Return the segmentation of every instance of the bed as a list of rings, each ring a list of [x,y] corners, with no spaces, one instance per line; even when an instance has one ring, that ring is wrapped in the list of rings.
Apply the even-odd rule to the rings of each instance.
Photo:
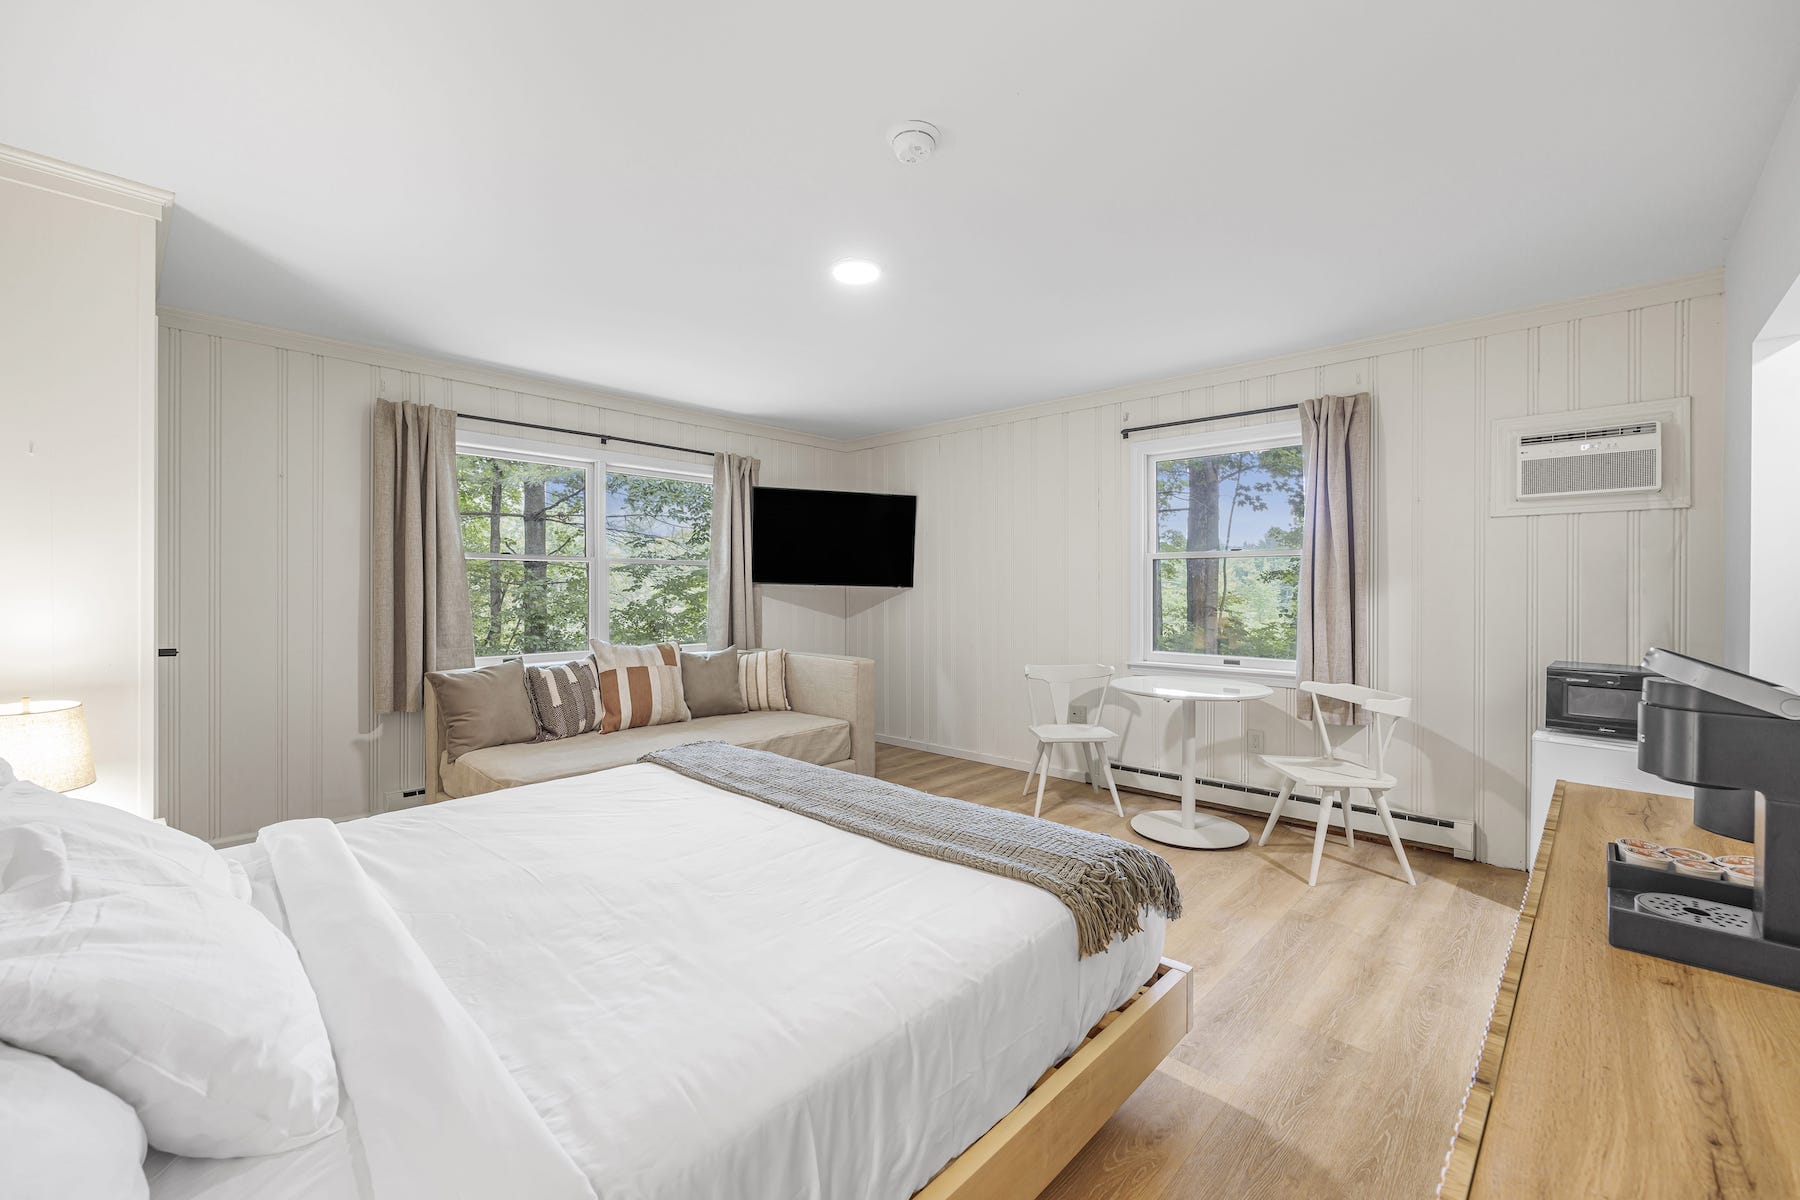
[[[1162,962],[1163,919],[1146,913],[1143,930],[1086,959],[1077,956],[1074,922],[1056,898],[1030,885],[920,857],[644,763],[346,823],[288,822],[227,853],[245,868],[255,906],[293,938],[326,1018],[343,1085],[342,1129],[301,1149],[249,1159],[189,1159],[153,1152],[145,1165],[154,1200],[361,1200],[366,1197],[596,1194],[609,1200],[717,1197],[991,1197],[1036,1194],[1187,1029],[1186,968]]]

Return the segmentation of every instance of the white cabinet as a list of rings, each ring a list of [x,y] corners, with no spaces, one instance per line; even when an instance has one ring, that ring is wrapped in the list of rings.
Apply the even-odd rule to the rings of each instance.
[[[1558,780],[1673,796],[1692,799],[1692,789],[1640,771],[1637,766],[1637,743],[1540,729],[1532,736],[1527,865],[1534,863],[1553,791]]]
[[[0,145],[0,480],[6,496],[0,518],[0,559],[7,576],[0,594],[0,698],[75,699],[85,707],[98,779],[81,797],[153,816],[156,642],[154,638],[157,436],[157,249],[170,194]]]

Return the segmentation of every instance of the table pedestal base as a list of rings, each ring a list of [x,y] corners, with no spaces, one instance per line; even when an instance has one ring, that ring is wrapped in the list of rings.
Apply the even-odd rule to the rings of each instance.
[[[1244,845],[1248,840],[1248,833],[1234,821],[1202,813],[1194,813],[1192,829],[1183,825],[1183,813],[1176,811],[1152,810],[1137,814],[1131,821],[1131,826],[1137,833],[1156,842],[1185,848],[1215,850],[1233,848]]]

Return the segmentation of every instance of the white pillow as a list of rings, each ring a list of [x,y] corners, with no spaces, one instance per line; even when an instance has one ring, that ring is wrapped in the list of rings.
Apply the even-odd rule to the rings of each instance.
[[[151,860],[172,880],[190,877],[234,895],[233,877],[227,860],[207,842],[186,833],[114,807],[57,793],[28,781],[17,780],[8,764],[0,759],[0,828],[47,820],[60,827],[92,830],[132,860]]]
[[[146,1149],[145,1131],[129,1104],[49,1059],[0,1042],[0,1171],[8,1200],[141,1200],[149,1195],[143,1165]]]
[[[131,1104],[156,1148],[194,1157],[230,1157],[274,1153],[303,1145],[335,1129],[338,1086],[334,1060],[315,996],[292,944],[263,916],[235,895],[227,861],[203,845],[211,860],[182,844],[86,811],[97,806],[54,795],[14,796],[29,784],[15,783],[0,792],[0,1039],[51,1057]],[[126,820],[162,832],[175,832],[120,812]]]

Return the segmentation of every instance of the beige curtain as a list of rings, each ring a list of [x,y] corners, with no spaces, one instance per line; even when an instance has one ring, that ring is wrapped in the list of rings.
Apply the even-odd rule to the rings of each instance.
[[[467,577],[458,515],[455,411],[377,399],[374,421],[373,655],[377,713],[419,711],[421,704],[424,673],[473,665],[472,629]]]
[[[719,452],[714,462],[709,595],[708,600],[708,643],[713,650],[735,645],[743,650],[761,646],[761,602],[752,581],[751,530],[752,491],[759,477],[760,460]]]
[[[1306,509],[1299,583],[1299,679],[1372,686],[1371,629],[1372,443],[1372,399],[1367,393],[1345,396],[1323,396],[1299,404]],[[1327,722],[1341,725],[1363,719],[1352,706],[1339,701],[1320,699]],[[1296,715],[1311,719],[1310,696],[1296,692]]]

